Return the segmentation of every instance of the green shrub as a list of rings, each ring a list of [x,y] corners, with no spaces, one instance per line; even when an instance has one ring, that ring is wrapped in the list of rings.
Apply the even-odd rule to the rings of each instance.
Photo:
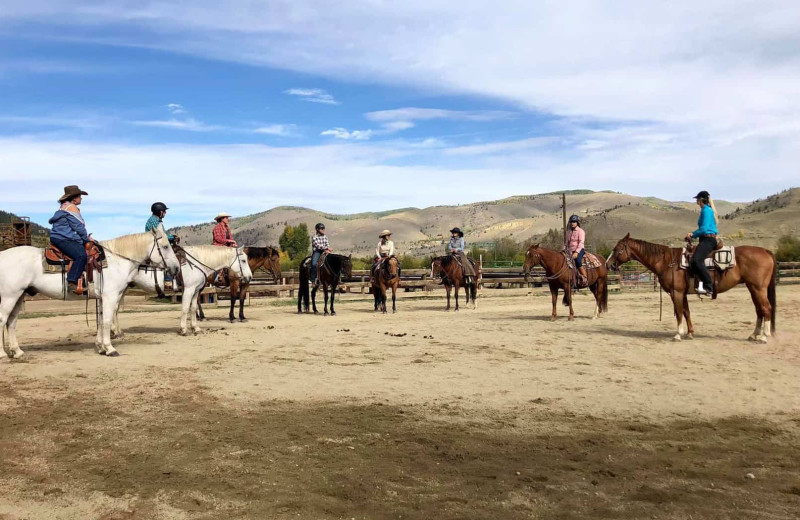
[[[791,235],[784,235],[778,239],[776,252],[775,255],[777,260],[780,261],[789,262],[800,261],[800,239],[797,238]]]

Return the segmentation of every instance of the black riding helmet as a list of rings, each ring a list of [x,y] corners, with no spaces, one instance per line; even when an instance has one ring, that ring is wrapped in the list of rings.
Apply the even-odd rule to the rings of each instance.
[[[155,215],[159,216],[162,211],[165,211],[169,209],[163,202],[156,202],[151,205],[151,212]]]
[[[576,214],[570,215],[568,223],[576,222],[577,223],[580,225],[581,221],[580,217]]]
[[[315,230],[318,231],[322,229],[323,230],[325,229],[325,225],[322,223],[317,223],[315,227]]]

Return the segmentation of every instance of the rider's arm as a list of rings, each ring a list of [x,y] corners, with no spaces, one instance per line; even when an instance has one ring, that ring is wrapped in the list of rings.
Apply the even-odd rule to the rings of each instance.
[[[67,216],[66,220],[70,227],[81,239],[84,243],[92,241],[87,232],[85,225],[76,218],[71,216]]]
[[[585,231],[581,228],[580,227],[580,232],[578,235],[578,244],[576,250],[578,252],[583,249],[584,249],[585,243]]]
[[[394,245],[392,241],[389,241],[389,247],[390,245],[389,252],[389,257],[394,256],[395,252],[394,249]]]

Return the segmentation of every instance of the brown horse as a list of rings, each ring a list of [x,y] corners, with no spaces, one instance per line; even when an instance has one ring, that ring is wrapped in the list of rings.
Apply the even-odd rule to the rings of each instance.
[[[399,274],[400,268],[399,262],[397,258],[393,256],[384,260],[379,268],[374,271],[372,282],[372,288],[375,301],[375,312],[382,311],[385,315],[387,312],[387,291],[391,286],[392,292],[392,307],[393,313],[396,313],[396,292],[400,282],[400,278]]]
[[[748,339],[765,343],[768,337],[775,333],[777,263],[773,254],[764,248],[752,246],[735,246],[735,265],[722,273],[714,269],[708,269],[715,283],[717,293],[722,293],[741,283],[745,284],[749,291],[756,310],[757,319],[754,332]],[[637,260],[657,276],[661,286],[672,298],[677,325],[677,332],[673,339],[679,342],[684,334],[683,318],[685,318],[687,339],[692,339],[694,330],[689,311],[688,295],[695,290],[690,284],[689,272],[680,268],[682,250],[631,238],[629,233],[617,243],[606,263],[610,269],[617,270],[619,266],[631,260]]]
[[[451,290],[455,288],[455,311],[459,311],[459,300],[458,296],[460,287],[464,287],[466,295],[466,303],[469,304],[471,298],[473,302],[473,309],[477,309],[477,287],[481,279],[481,270],[479,265],[473,263],[476,274],[475,280],[469,283],[465,283],[462,267],[458,262],[454,255],[444,255],[433,259],[431,265],[431,280],[440,277],[447,293],[447,306],[445,310],[449,311],[451,307],[450,301],[451,295]]]
[[[278,249],[273,247],[245,247],[244,250],[247,256],[249,265],[252,272],[262,268],[271,272],[274,278],[280,282],[282,275],[280,263],[280,253]],[[234,310],[237,299],[239,302],[239,319],[242,323],[248,321],[243,312],[244,302],[250,283],[242,284],[240,279],[233,271],[229,271],[230,303],[229,321],[235,323]],[[198,295],[198,320],[204,320],[205,318],[200,302],[200,298]],[[212,273],[209,277],[208,283],[212,285],[215,283],[216,273]]]
[[[309,313],[309,298],[314,313],[318,314],[315,302],[316,294],[320,284],[323,288],[325,301],[324,315],[328,316],[328,291],[331,290],[330,305],[330,315],[336,315],[334,307],[334,299],[337,287],[345,278],[352,278],[352,257],[330,253],[326,255],[319,265],[319,274],[317,278],[318,284],[315,284],[309,297],[309,287],[311,256],[307,257],[301,262],[299,271],[300,281],[298,300],[298,314],[302,314],[303,310]]]
[[[526,253],[526,258],[523,269],[527,279],[529,271],[535,266],[540,265],[545,269],[545,277],[549,284],[552,300],[552,309],[551,320],[557,320],[557,301],[559,288],[564,291],[563,304],[569,307],[570,315],[568,320],[574,320],[574,312],[572,304],[572,282],[574,275],[573,270],[569,267],[565,253],[542,247],[537,244],[531,246]],[[595,268],[588,266],[587,261],[590,253],[586,252],[584,264],[587,268],[587,285],[595,297],[596,305],[593,319],[598,317],[600,313],[607,312],[608,290],[608,270],[599,257],[601,265]]]

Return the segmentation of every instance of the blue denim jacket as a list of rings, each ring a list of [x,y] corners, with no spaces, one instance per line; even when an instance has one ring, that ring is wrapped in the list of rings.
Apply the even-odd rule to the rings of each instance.
[[[698,221],[698,229],[692,233],[692,237],[695,238],[705,235],[713,234],[714,235],[718,234],[718,232],[715,220],[714,212],[710,205],[704,205],[701,211]]]
[[[77,215],[73,213],[59,209],[48,222],[52,225],[50,236],[54,238],[76,242],[82,244],[90,241],[85,225]]]

